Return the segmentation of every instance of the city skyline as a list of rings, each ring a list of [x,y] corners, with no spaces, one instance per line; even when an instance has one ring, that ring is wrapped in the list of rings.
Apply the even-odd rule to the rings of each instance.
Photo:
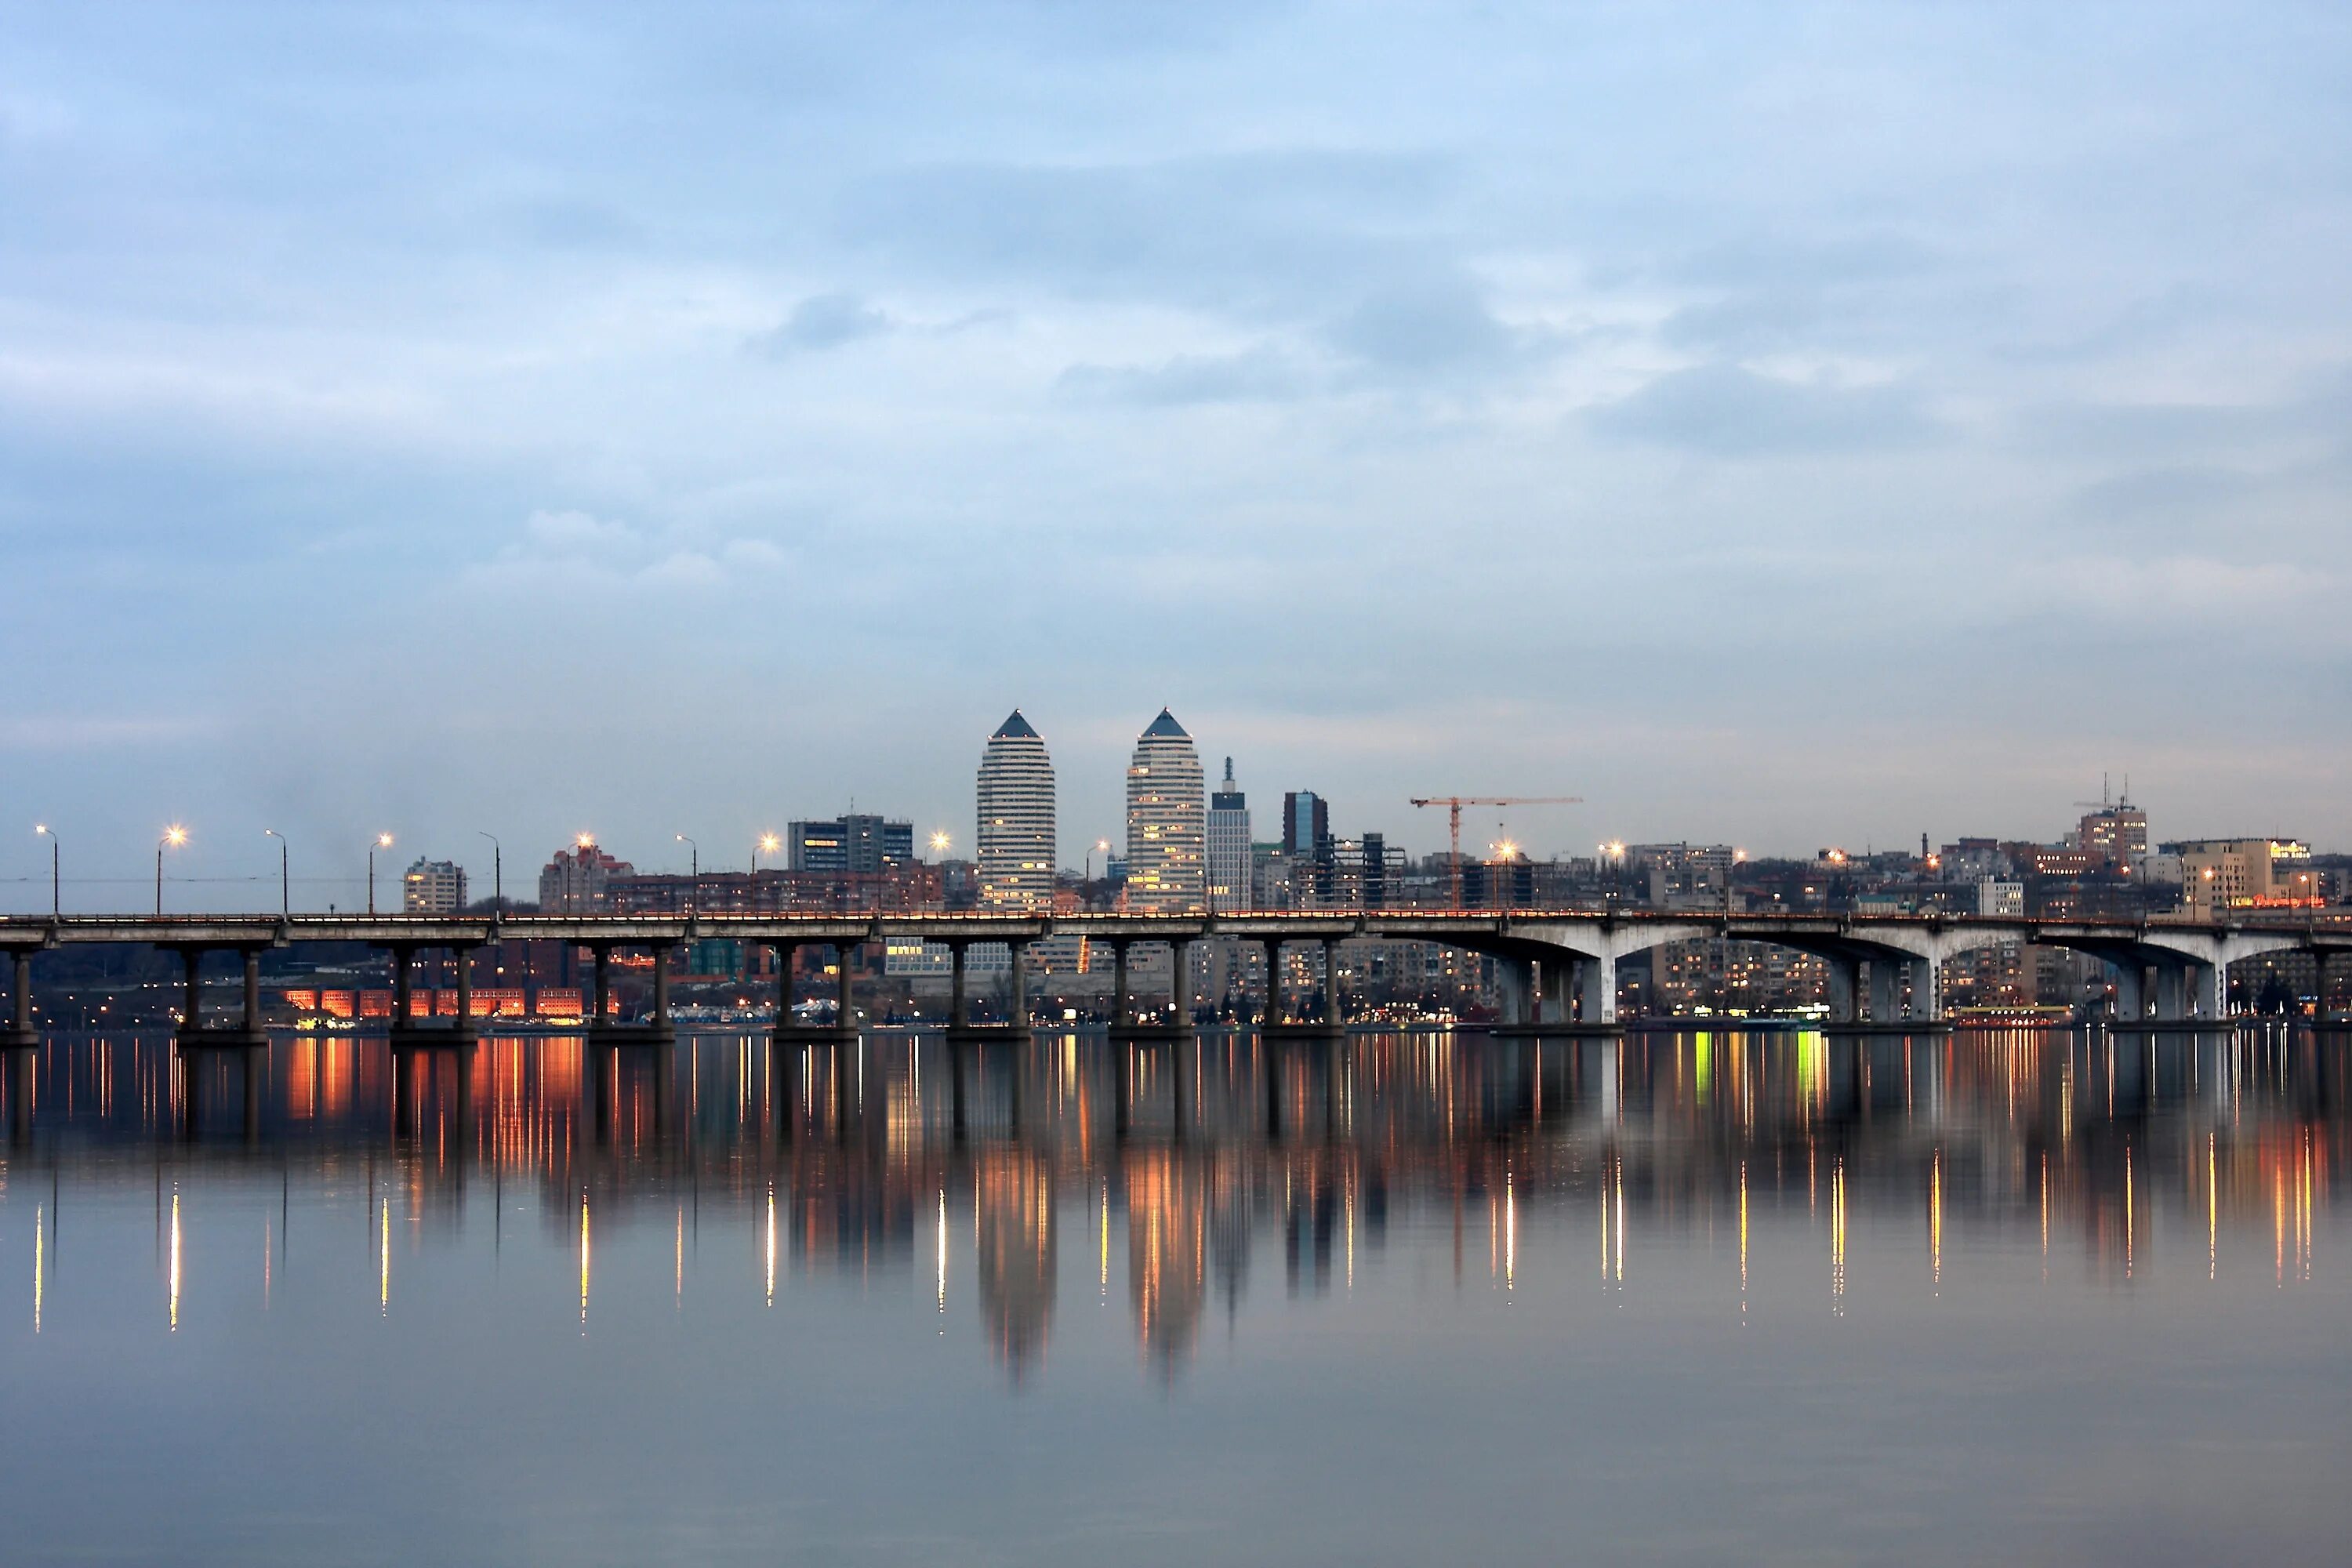
[[[972,717],[1021,701],[1055,738],[1073,837],[1115,837],[1135,718],[1165,705],[1267,791],[1313,786],[1343,819],[1411,834],[1391,803],[1438,793],[1584,795],[1538,846],[1700,832],[1769,849],[1977,828],[2036,835],[2112,769],[2182,832],[2352,839],[2352,652],[2339,615],[2352,312],[2329,257],[2344,223],[2343,36],[2326,7],[2256,5],[2217,31],[2192,6],[2135,6],[2126,52],[2097,13],[1950,15],[1807,5],[1784,27],[1745,14],[1665,30],[1630,12],[1395,13],[1372,28],[1319,13],[1199,6],[1066,28],[1040,9],[937,13],[920,28],[794,11],[650,28],[627,9],[569,8],[563,43],[488,5],[463,47],[390,12],[171,7],[124,31],[85,7],[19,8],[0,57],[0,155],[11,184],[0,381],[0,617],[18,672],[0,730],[0,821],[75,813],[79,863],[134,877],[141,837],[174,819],[200,827],[191,865],[261,825],[292,832],[310,863],[383,824],[444,856],[484,828],[520,841],[765,829],[856,797],[931,825],[964,822]],[[1343,57],[1297,46],[1324,27],[1350,38]],[[996,115],[1001,69],[1030,115]],[[34,857],[0,835],[0,876]]]

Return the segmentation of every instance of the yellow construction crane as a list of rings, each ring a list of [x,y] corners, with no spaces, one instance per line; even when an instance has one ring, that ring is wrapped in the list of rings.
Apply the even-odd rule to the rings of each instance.
[[[1412,798],[1410,804],[1417,807],[1444,805],[1449,811],[1449,847],[1452,908],[1462,909],[1462,881],[1459,836],[1462,808],[1466,805],[1505,806],[1526,805],[1552,805],[1582,804],[1582,797],[1486,797],[1455,795],[1444,797]]]

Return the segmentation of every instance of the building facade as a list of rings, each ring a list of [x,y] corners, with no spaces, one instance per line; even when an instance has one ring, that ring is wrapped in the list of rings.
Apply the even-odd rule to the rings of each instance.
[[[404,872],[403,889],[403,910],[410,914],[451,915],[462,912],[467,903],[467,877],[463,868],[450,861],[432,861],[420,858]]]
[[[1210,796],[1205,829],[1209,905],[1213,910],[1223,911],[1247,910],[1254,902],[1249,811],[1246,797],[1235,783],[1232,757],[1225,758],[1223,785]]]
[[[1052,762],[1041,737],[1016,709],[991,737],[985,748],[977,778],[977,828],[978,907],[983,911],[1051,910],[1054,900],[1056,847],[1055,785]]]
[[[1205,909],[1207,886],[1204,779],[1192,741],[1165,708],[1139,738],[1128,772],[1128,868],[1126,900],[1129,909],[1141,912],[1185,912]]]
[[[788,867],[792,871],[872,876],[913,860],[913,829],[910,822],[887,820],[880,816],[851,813],[829,821],[794,821],[788,826]]]
[[[589,914],[604,912],[608,907],[610,884],[615,877],[629,877],[635,871],[633,864],[611,857],[593,841],[583,841],[572,847],[558,851],[539,875],[539,900],[541,912],[549,914]]]

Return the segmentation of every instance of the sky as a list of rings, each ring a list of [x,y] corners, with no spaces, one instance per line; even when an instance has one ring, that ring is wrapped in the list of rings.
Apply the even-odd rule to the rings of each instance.
[[[1761,855],[1984,835],[2049,839],[2126,773],[2158,838],[2283,832],[2351,849],[2352,14],[2340,5],[93,5],[18,0],[0,26],[0,907],[46,906],[45,820],[66,844],[68,907],[137,907],[162,826],[187,824],[175,900],[267,903],[281,830],[310,902],[350,900],[372,835],[487,872],[489,831],[526,869],[583,829],[643,868],[744,863],[758,832],[857,805],[970,839],[981,745],[1017,704],[1054,752],[1065,860],[1121,830],[1127,752],[1163,704],[1270,814],[1286,788],[1325,794],[1338,831],[1441,849],[1444,823],[1413,795],[1581,795],[1583,805],[1470,814],[1464,837],[1572,853],[1605,839],[1731,842]]]

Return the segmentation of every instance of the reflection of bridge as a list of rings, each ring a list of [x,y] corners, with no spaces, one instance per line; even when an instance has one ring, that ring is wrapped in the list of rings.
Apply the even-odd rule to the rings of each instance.
[[[1716,938],[1783,945],[1827,965],[1834,1022],[1861,1022],[1864,978],[1869,1022],[1895,1024],[1900,984],[1908,979],[1911,1026],[1940,1025],[1941,968],[1956,955],[1998,942],[2063,947],[2098,958],[2115,969],[2120,1018],[2147,1021],[2152,973],[2155,1020],[2178,1024],[2224,1016],[2227,966],[2242,959],[2287,951],[2311,953],[2320,964],[2352,947],[2352,921],[2280,925],[1880,915],[1530,911],[1375,910],[1202,915],[828,914],[548,917],[343,916],[89,916],[0,919],[0,945],[14,960],[14,1025],[0,1044],[32,1045],[31,962],[37,952],[74,944],[152,944],[182,954],[186,992],[184,1039],[253,1044],[260,1026],[258,961],[262,952],[302,942],[362,943],[392,954],[396,1033],[424,1035],[411,1023],[410,962],[424,950],[456,954],[460,1035],[471,1029],[469,953],[505,940],[552,941],[587,947],[594,962],[591,1031],[665,1039],[671,1034],[667,954],[685,942],[729,939],[777,950],[780,1038],[803,1033],[790,1023],[792,957],[802,947],[830,946],[845,956],[867,942],[918,940],[948,947],[952,956],[952,1021],[965,1024],[967,952],[976,943],[1011,947],[1013,1019],[1026,1018],[1026,946],[1050,937],[1078,937],[1113,952],[1116,1027],[1130,1023],[1129,949],[1216,940],[1264,944],[1272,995],[1260,1021],[1285,1025],[1277,979],[1286,944],[1322,949],[1322,1030],[1343,1022],[1333,949],[1352,939],[1431,942],[1485,954],[1499,962],[1508,1023],[1528,1026],[1614,1028],[1619,963],[1664,943]],[[635,1032],[609,1021],[610,954],[622,947],[653,952],[652,1023]],[[235,1030],[201,1032],[201,960],[214,951],[242,955],[245,1008]],[[1189,1018],[1188,964],[1172,964],[1175,1017]],[[852,1020],[853,965],[836,963],[840,1018]]]

